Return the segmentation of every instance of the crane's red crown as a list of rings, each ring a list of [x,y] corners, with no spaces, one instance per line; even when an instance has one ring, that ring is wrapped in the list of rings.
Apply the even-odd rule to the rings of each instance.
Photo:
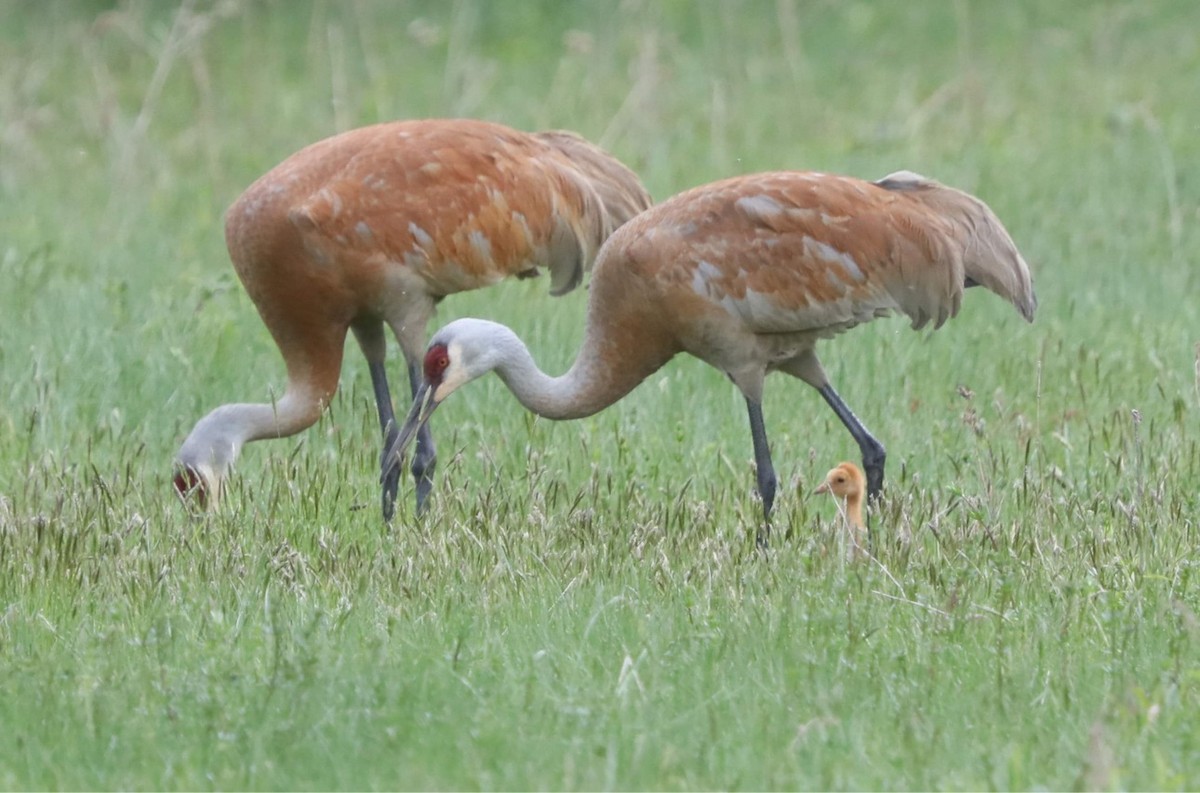
[[[198,473],[189,467],[183,467],[176,474],[174,478],[174,486],[180,498],[186,502],[193,497],[201,508],[206,507],[207,497],[205,483]]]
[[[448,350],[444,344],[435,344],[428,349],[424,361],[424,374],[426,382],[431,384],[440,382],[444,373],[450,362]]]

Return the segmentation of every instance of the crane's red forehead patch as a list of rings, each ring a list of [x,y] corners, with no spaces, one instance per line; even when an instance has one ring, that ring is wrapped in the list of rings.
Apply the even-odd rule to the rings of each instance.
[[[203,509],[207,503],[207,494],[204,482],[197,472],[187,467],[185,467],[176,472],[173,482],[176,490],[181,499],[186,503],[193,499]]]
[[[427,384],[440,383],[443,375],[450,362],[449,354],[447,348],[444,344],[435,344],[428,349],[424,362],[424,374]]]

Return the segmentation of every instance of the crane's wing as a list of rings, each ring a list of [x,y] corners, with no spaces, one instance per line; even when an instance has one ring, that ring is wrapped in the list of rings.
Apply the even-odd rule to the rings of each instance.
[[[904,312],[918,329],[931,322],[938,327],[958,311],[967,276],[965,259],[973,248],[971,223],[920,199],[919,193],[855,179],[815,173],[780,172],[741,177],[691,190],[652,209],[634,223],[650,227],[663,263],[660,276],[689,289],[737,316],[747,329],[759,333],[813,332],[842,329],[894,311]]]
[[[564,177],[561,156],[530,135],[477,121],[429,121],[377,125],[364,133],[339,167],[292,209],[289,216],[309,251],[331,262],[345,256],[371,257],[413,268],[431,283],[431,292],[445,294],[486,286],[508,276],[531,274],[539,267],[550,270],[552,294],[562,294],[577,285],[600,243],[582,239],[588,200],[598,205],[596,195],[580,196],[573,181]]]

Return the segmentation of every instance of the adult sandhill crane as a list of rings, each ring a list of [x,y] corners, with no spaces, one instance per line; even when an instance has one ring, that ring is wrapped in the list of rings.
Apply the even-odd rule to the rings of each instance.
[[[337,389],[347,331],[352,330],[367,360],[386,448],[393,444],[397,429],[386,376],[384,323],[391,327],[406,361],[414,397],[418,386],[427,325],[437,302],[447,295],[493,284],[508,276],[527,277],[549,270],[551,295],[561,295],[578,285],[604,240],[620,225],[652,203],[636,175],[604,151],[570,131],[527,133],[476,120],[419,120],[379,124],[343,133],[304,148],[258,179],[232,206],[226,216],[226,244],[238,275],[285,359],[288,381],[283,397],[271,404],[226,404],[198,421],[177,455],[175,485],[180,494],[214,502],[231,465],[246,441],[294,435],[315,423]],[[429,491],[436,458],[432,436],[421,429],[412,466],[418,511]],[[390,520],[400,472],[392,465],[383,477],[383,515]]]
[[[875,183],[821,173],[775,172],[734,178],[689,190],[643,213],[615,232],[602,247],[590,283],[585,335],[581,349],[567,374],[551,378],[538,369],[524,344],[505,326],[472,318],[454,321],[434,334],[424,359],[424,382],[394,445],[385,453],[385,467],[397,467],[413,434],[423,429],[436,407],[461,385],[494,369],[524,407],[553,420],[585,417],[615,403],[679,352],[688,352],[726,373],[743,394],[748,408],[761,499],[767,528],[776,487],[761,406],[765,374],[777,370],[798,377],[817,389],[860,445],[870,498],[877,498],[883,485],[885,452],[830,385],[814,351],[817,341],[896,310],[909,316],[914,327],[940,326],[959,311],[964,287],[981,284],[1012,303],[1031,322],[1037,305],[1028,267],[999,220],[980,199],[909,172],[897,172]]]
[[[816,488],[813,494],[829,494],[833,496],[838,505],[839,517],[844,526],[849,543],[847,556],[852,561],[868,557],[868,539],[862,511],[866,485],[866,479],[861,469],[852,462],[843,462],[828,472],[821,485]]]

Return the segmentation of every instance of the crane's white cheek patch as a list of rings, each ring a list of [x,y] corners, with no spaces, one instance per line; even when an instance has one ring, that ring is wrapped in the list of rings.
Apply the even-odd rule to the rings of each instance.
[[[193,469],[200,479],[200,483],[205,489],[211,493],[219,492],[222,482],[222,478],[212,466],[206,463],[204,463],[194,467]]]
[[[434,403],[439,403],[445,400],[459,385],[452,382],[447,378],[434,390],[433,399]]]
[[[441,382],[434,390],[434,401],[439,403],[471,379],[469,371],[463,364],[463,351],[461,345],[452,341],[447,347],[446,351],[450,362],[443,373]]]

